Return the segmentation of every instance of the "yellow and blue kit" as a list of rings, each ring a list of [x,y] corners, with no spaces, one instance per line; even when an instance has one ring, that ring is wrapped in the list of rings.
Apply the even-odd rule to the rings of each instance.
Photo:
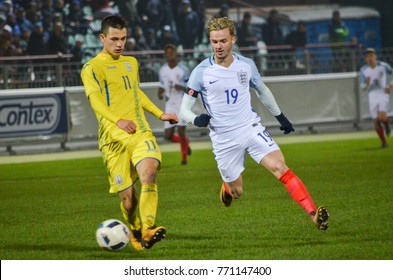
[[[159,118],[163,113],[145,94],[139,87],[139,68],[137,60],[133,57],[129,56],[120,56],[115,60],[110,55],[101,52],[84,65],[81,72],[81,76],[84,86],[86,95],[89,100],[98,120],[98,137],[99,149],[103,152],[104,161],[107,167],[111,187],[110,192],[113,193],[126,189],[136,180],[137,176],[135,169],[136,164],[141,160],[147,157],[156,159],[161,162],[161,153],[144,113],[146,111]],[[137,125],[135,134],[130,134],[119,128],[116,124],[120,119],[131,120]],[[129,160],[123,160],[129,156]]]

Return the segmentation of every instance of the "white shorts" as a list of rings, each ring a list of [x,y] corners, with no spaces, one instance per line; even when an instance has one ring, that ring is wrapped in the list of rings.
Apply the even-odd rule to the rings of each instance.
[[[246,152],[259,164],[266,155],[274,151],[279,150],[278,146],[262,124],[260,123],[256,123],[238,131],[226,133],[218,133],[211,131],[210,135],[213,147],[213,151],[217,165],[223,181],[226,182],[234,182],[241,174],[245,168],[245,160]]]
[[[389,108],[389,94],[387,94],[383,92],[370,92],[369,95],[369,110],[372,118],[375,119],[377,116],[379,112],[388,112]]]
[[[185,121],[179,117],[180,106],[182,101],[182,100],[182,96],[179,95],[181,98],[177,97],[178,96],[174,97],[173,96],[166,101],[165,106],[165,113],[172,113],[177,115],[179,119],[179,122],[176,124],[171,124],[168,122],[164,122],[164,127],[165,129],[177,126],[185,126],[187,125],[186,121]]]

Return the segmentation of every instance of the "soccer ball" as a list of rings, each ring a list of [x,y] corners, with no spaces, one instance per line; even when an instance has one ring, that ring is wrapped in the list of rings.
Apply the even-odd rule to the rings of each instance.
[[[130,232],[128,228],[125,224],[118,220],[114,219],[108,219],[101,223],[98,227],[96,231],[96,239],[98,244],[102,249],[112,251],[117,251],[122,249],[127,246],[130,241]]]

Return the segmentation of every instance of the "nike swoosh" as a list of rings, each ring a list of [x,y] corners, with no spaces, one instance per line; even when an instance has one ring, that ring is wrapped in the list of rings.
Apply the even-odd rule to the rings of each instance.
[[[217,82],[218,81],[220,80],[216,80],[214,81],[209,81],[209,84],[212,84]]]

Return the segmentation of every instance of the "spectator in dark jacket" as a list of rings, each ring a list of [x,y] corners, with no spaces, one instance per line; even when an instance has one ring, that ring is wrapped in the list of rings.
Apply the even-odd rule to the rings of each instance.
[[[303,21],[299,21],[296,26],[296,29],[292,31],[285,37],[284,41],[285,45],[290,45],[291,47],[292,48],[288,49],[288,54],[289,66],[292,67],[296,66],[296,62],[300,62],[301,59],[297,56],[297,51],[304,48],[307,42],[306,23]]]
[[[183,0],[181,6],[181,10],[179,14],[176,18],[176,22],[177,32],[179,37],[180,43],[185,50],[194,48],[194,45],[197,38],[197,31],[198,31],[197,27],[199,22],[197,14],[191,9],[190,2],[189,0]]]
[[[41,22],[37,22],[35,25],[34,30],[30,35],[27,47],[27,51],[28,55],[42,55],[46,54],[46,44],[44,38],[43,28]]]
[[[58,22],[57,21],[54,25],[52,33],[51,33],[47,44],[48,46],[48,53],[51,54],[59,54],[59,55],[68,53],[68,45],[66,36],[64,34],[64,28],[62,23]]]
[[[282,67],[283,58],[280,53],[283,51],[279,46],[284,44],[283,38],[283,34],[280,25],[278,15],[278,11],[274,9],[270,11],[269,16],[266,23],[262,27],[262,38],[265,43],[268,47],[269,58],[268,61],[268,68],[275,68],[277,69]]]
[[[250,25],[252,16],[249,12],[245,12],[243,16],[243,18],[240,24],[237,29],[237,33],[238,45],[240,48],[249,47],[257,47],[257,44],[258,38],[253,30],[252,30]],[[255,51],[249,50],[243,50],[242,53],[255,53]]]

